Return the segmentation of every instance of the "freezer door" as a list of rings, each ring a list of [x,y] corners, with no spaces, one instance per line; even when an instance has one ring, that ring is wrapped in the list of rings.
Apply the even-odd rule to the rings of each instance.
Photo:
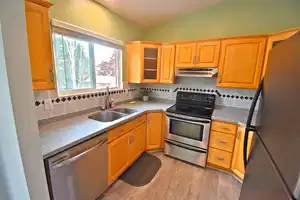
[[[282,200],[288,200],[290,199],[278,175],[274,169],[266,152],[259,140],[257,140],[253,151],[249,159],[240,196],[240,200]]]
[[[300,88],[300,32],[292,37],[284,41],[271,50],[267,66],[267,70],[264,79],[264,83],[262,97],[263,105],[260,109],[261,115],[261,126],[257,127],[258,132],[271,155],[290,191],[295,196],[299,193],[297,188],[300,170],[300,161],[299,157],[300,153]],[[264,173],[267,170],[261,169]]]

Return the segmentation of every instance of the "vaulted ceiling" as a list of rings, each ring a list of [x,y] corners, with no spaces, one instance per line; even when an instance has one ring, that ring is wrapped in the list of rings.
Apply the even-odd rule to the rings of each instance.
[[[224,0],[94,0],[97,2],[109,9],[109,10],[134,23],[140,26],[144,27],[153,25],[163,21],[169,20],[174,18],[182,14],[190,12],[213,5]]]

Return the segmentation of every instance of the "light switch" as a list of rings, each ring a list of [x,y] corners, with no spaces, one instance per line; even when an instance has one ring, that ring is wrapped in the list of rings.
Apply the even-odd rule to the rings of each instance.
[[[44,101],[44,106],[45,110],[49,110],[53,109],[52,99],[51,101],[51,99],[47,99],[45,100]]]

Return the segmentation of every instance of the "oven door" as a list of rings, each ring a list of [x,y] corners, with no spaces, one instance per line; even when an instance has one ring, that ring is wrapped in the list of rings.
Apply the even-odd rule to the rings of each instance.
[[[209,135],[211,120],[206,119],[202,119],[186,116],[171,113],[167,113],[167,115],[169,123],[169,127],[166,136],[166,138],[172,140],[185,144],[193,146],[200,148],[207,149],[208,147]]]

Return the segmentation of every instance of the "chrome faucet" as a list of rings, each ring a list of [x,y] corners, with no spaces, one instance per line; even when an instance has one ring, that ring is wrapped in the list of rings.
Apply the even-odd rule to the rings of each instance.
[[[112,108],[112,101],[110,100],[109,87],[108,85],[106,88],[105,104],[105,109],[109,109]]]

